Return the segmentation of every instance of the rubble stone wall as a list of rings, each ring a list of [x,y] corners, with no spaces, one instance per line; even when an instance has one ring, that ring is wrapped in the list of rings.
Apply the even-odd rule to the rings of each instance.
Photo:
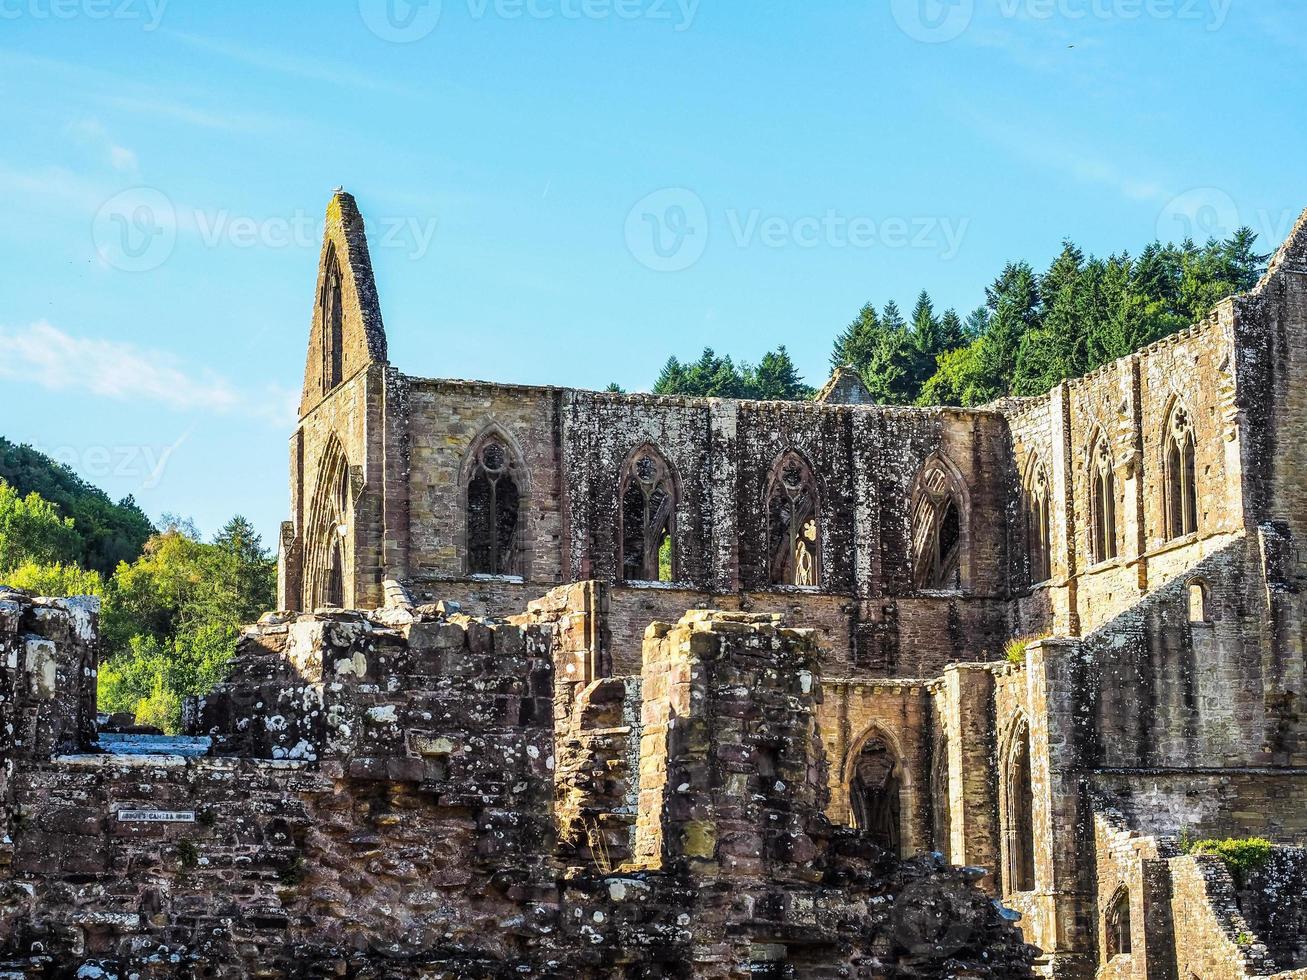
[[[828,784],[818,710],[822,690],[816,638],[765,615],[699,611],[650,630],[645,678],[605,676],[604,589],[593,583],[560,588],[511,621],[470,618],[447,605],[301,616],[269,615],[247,631],[228,676],[194,713],[213,755],[110,755],[79,742],[68,755],[19,759],[8,788],[14,846],[0,889],[0,971],[29,976],[245,977],[728,977],[854,974],[883,977],[1028,977],[1033,954],[968,873],[927,860],[903,862],[825,819]],[[635,807],[657,772],[668,774],[659,805]],[[79,704],[94,678],[59,676]]]

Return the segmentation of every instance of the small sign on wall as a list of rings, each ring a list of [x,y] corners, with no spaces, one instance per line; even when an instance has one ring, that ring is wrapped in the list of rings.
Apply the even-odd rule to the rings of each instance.
[[[118,815],[119,822],[170,823],[195,823],[195,811],[128,810],[119,810]]]

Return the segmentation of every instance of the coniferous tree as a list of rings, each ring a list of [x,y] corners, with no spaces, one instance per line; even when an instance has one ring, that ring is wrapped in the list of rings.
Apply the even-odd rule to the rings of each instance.
[[[756,367],[745,372],[745,387],[750,398],[762,400],[803,400],[811,397],[812,389],[804,383],[785,346],[781,345],[776,351],[766,353]]]
[[[879,315],[873,304],[869,303],[862,308],[857,317],[837,338],[831,356],[831,367],[834,371],[842,366],[851,365],[861,372],[865,371],[871,360],[882,331]]]

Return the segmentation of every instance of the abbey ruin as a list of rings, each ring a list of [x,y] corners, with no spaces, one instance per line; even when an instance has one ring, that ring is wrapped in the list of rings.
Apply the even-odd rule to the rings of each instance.
[[[95,732],[95,611],[88,603],[0,594],[0,976],[535,977],[953,977],[1166,978],[1307,977],[1307,551],[1307,213],[1251,294],[1226,299],[1206,321],[1046,394],[973,409],[877,407],[854,371],[838,371],[812,403],[708,400],[408,377],[391,364],[361,216],[351,196],[338,192],[328,210],[280,556],[278,611],[248,629],[225,682],[188,708],[189,737],[164,744]],[[1191,838],[1267,838],[1271,857],[1247,872],[1183,847]]]

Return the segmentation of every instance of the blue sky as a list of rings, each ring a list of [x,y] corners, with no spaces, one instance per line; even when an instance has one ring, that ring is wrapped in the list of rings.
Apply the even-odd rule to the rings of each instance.
[[[705,344],[746,360],[786,343],[810,383],[825,379],[831,339],[867,299],[909,307],[920,288],[965,313],[1007,259],[1048,262],[1065,236],[1098,253],[1249,223],[1273,247],[1307,201],[1303,68],[1307,25],[1292,0],[436,0],[412,8],[404,1],[0,0],[0,432],[55,454],[115,496],[133,493],[152,516],[176,511],[210,533],[235,511],[253,518],[269,542],[286,511],[286,447],[303,366],[322,213],[335,185],[354,192],[367,219],[392,359],[409,374],[647,389],[669,353],[692,358]]]

